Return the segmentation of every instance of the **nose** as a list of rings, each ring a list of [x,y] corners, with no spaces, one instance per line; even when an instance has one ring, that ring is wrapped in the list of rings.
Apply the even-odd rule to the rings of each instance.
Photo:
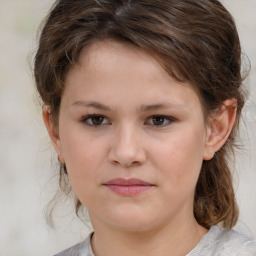
[[[109,161],[115,165],[119,165],[126,168],[133,166],[139,166],[143,164],[146,160],[146,153],[144,147],[143,149],[142,137],[140,132],[138,128],[130,127],[126,125],[125,127],[121,128],[113,134],[114,139],[113,140],[111,144],[111,147],[108,156]]]

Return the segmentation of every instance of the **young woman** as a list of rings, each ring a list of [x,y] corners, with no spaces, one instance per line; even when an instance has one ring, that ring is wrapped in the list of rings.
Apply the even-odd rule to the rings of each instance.
[[[43,27],[35,60],[35,77],[37,88],[43,102],[43,118],[60,162],[60,185],[64,191],[63,182],[71,185],[75,195],[77,213],[85,207],[88,211],[94,231],[85,241],[62,252],[57,255],[109,256],[204,255],[256,255],[256,242],[231,229],[238,219],[238,210],[233,189],[231,172],[228,163],[232,156],[242,108],[244,104],[241,70],[241,51],[237,31],[232,17],[219,1],[215,0],[59,0],[54,5]]]

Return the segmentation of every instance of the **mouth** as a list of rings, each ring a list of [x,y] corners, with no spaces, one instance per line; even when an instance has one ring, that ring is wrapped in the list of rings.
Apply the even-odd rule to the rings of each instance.
[[[134,196],[142,193],[156,186],[154,185],[149,183],[135,178],[128,179],[118,178],[117,179],[113,179],[102,185],[104,185],[105,186],[115,193],[124,196]]]

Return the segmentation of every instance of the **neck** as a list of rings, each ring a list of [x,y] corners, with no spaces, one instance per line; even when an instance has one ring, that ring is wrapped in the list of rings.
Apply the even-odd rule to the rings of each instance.
[[[126,256],[132,255],[141,256],[147,255],[148,256],[168,255],[183,256],[190,252],[207,232],[207,230],[199,225],[194,218],[189,222],[183,222],[183,225],[177,225],[177,223],[173,222],[156,229],[141,231],[125,231],[117,229],[107,228],[103,228],[96,222],[93,223],[95,232],[92,241],[92,246],[95,256],[117,256],[121,255]]]

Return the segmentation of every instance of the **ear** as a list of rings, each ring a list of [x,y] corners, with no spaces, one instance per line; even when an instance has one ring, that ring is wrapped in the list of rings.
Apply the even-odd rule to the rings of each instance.
[[[207,138],[204,153],[203,159],[208,160],[212,159],[215,153],[216,152],[224,145],[230,134],[232,130],[234,123],[236,119],[237,101],[236,99],[229,99],[224,101],[221,108],[214,116],[207,130]]]
[[[50,107],[47,105],[43,105],[42,111],[43,117],[44,122],[46,127],[52,143],[55,150],[58,154],[58,159],[61,163],[65,163],[64,159],[62,155],[62,148],[61,143],[57,129],[54,124],[52,119]]]

